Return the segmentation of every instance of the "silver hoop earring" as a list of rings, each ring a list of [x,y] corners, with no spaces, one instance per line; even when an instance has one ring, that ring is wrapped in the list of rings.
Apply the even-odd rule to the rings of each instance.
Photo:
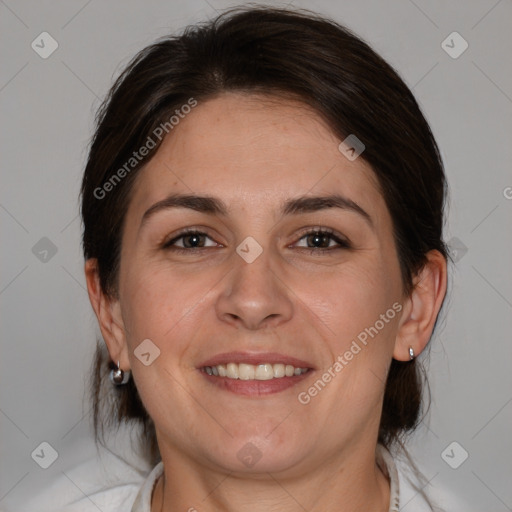
[[[118,386],[123,385],[127,383],[129,379],[131,374],[130,370],[124,371],[120,369],[120,365],[119,360],[117,364],[117,369],[112,369],[109,376],[110,380],[114,385]]]
[[[411,347],[409,347],[409,354],[411,362],[413,360],[414,360],[415,357],[413,348]]]

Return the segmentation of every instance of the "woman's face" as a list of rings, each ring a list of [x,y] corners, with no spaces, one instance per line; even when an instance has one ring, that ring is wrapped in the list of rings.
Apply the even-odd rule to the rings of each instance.
[[[324,464],[334,454],[376,441],[387,371],[391,362],[404,297],[391,219],[371,168],[360,158],[350,161],[339,149],[339,141],[315,113],[298,103],[273,101],[254,95],[228,93],[197,105],[173,130],[138,177],[126,217],[122,243],[118,309],[124,346],[121,361],[130,367],[144,405],[154,421],[162,456],[179,453],[202,466],[249,472],[306,470],[313,465]],[[237,380],[204,372],[204,366],[250,362],[263,380]],[[275,377],[287,369],[284,363],[311,369],[300,376]],[[228,371],[251,372],[251,367],[230,366]],[[338,203],[317,199],[336,195]],[[183,201],[180,195],[207,198]],[[184,228],[200,234],[181,235]]]

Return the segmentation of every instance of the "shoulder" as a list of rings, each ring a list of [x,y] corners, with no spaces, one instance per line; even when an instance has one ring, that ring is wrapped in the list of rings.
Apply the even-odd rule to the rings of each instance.
[[[468,504],[460,497],[453,494],[447,485],[443,485],[439,472],[428,478],[414,462],[404,448],[395,448],[390,451],[378,444],[378,454],[385,462],[391,471],[395,471],[398,493],[399,511],[408,507],[417,512],[450,512],[468,509]]]
[[[69,467],[62,468],[43,489],[36,493],[23,504],[23,512],[99,512],[126,512],[131,510],[135,500],[152,469],[144,460],[131,460],[118,453],[103,448],[98,451],[94,448],[90,450],[88,456],[80,462]]]

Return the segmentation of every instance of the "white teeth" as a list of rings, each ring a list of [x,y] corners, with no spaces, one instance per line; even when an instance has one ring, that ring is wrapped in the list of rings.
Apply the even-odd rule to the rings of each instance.
[[[297,376],[307,372],[309,368],[296,368],[291,365],[264,363],[257,365],[242,363],[229,363],[225,365],[207,366],[202,369],[209,375],[244,380],[269,380],[275,378],[279,378]]]
[[[234,363],[228,363],[227,366],[226,373],[226,377],[230,378],[235,379],[239,378],[239,365]]]
[[[269,380],[273,378],[274,378],[274,373],[273,366],[270,364],[261,364],[257,366],[255,374],[255,378],[258,380]]]
[[[255,378],[255,368],[253,365],[245,364],[242,363],[238,365],[239,367],[238,374],[238,378],[242,380],[254,380]]]
[[[285,376],[285,368],[283,364],[274,364],[273,367],[274,377],[277,378],[281,378]]]

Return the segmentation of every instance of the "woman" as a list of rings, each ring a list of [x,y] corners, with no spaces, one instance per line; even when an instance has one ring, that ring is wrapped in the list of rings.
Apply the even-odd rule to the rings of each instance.
[[[412,94],[393,69],[355,35],[335,23],[308,12],[253,8],[230,11],[209,24],[188,28],[182,36],[165,38],[140,52],[115,83],[100,112],[82,184],[83,241],[88,292],[110,357],[105,361],[98,345],[94,379],[95,425],[99,432],[109,419],[138,421],[144,428],[143,442],[154,467],[134,499],[132,512],[264,510],[297,511],[397,511],[409,483],[399,477],[391,451],[418,424],[421,407],[421,386],[416,359],[430,341],[446,292],[447,254],[442,236],[445,177],[436,142]],[[414,510],[434,510],[427,497],[417,497]],[[116,393],[113,410],[102,410],[110,393]],[[111,389],[104,395],[103,384],[110,369]]]

